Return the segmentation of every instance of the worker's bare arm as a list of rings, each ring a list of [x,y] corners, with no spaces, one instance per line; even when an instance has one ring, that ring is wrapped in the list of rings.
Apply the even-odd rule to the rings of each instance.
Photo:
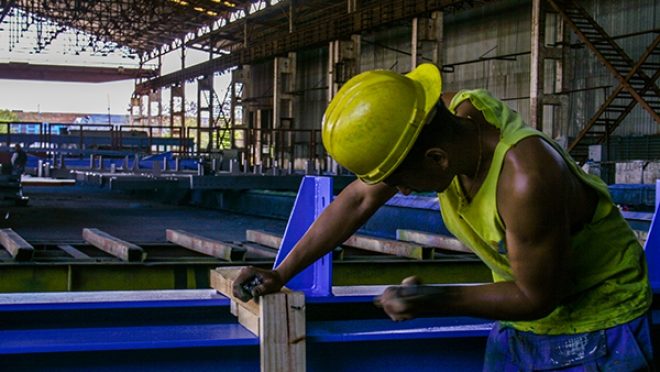
[[[397,190],[384,184],[369,185],[357,180],[346,187],[318,218],[288,256],[276,269],[284,281],[288,281],[296,274],[326,253],[330,251],[343,242],[371,217],[375,211],[394,195]]]
[[[277,291],[295,275],[343,242],[359,228],[381,206],[395,194],[397,190],[384,184],[369,185],[357,180],[347,186],[321,214],[281,264],[274,270],[260,270],[250,267],[244,269],[235,282],[237,286],[251,280],[257,273],[262,278],[262,282],[251,289],[254,295],[261,295]],[[237,287],[234,293],[246,293],[241,288]]]
[[[511,264],[514,280],[486,285],[437,287],[405,286],[389,288],[377,301],[393,319],[400,320],[418,316],[447,315],[462,314],[504,320],[526,320],[537,319],[547,315],[560,303],[568,282],[568,269],[569,241],[571,221],[570,195],[575,187],[580,187],[557,153],[539,138],[531,138],[522,141],[508,153],[500,180],[497,197],[499,214],[506,226],[506,242],[507,254]],[[542,170],[537,164],[543,164]]]

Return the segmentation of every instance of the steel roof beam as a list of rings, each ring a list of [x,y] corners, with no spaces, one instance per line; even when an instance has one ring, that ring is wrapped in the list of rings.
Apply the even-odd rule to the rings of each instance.
[[[350,37],[351,35],[389,23],[409,19],[422,14],[438,10],[454,10],[483,4],[494,0],[471,1],[447,0],[428,0],[422,1],[388,0],[360,9],[353,13],[327,14],[327,17],[302,27],[297,25],[294,32],[278,33],[271,34],[262,41],[255,41],[248,47],[242,48],[230,54],[224,55],[210,60],[136,85],[136,94],[146,94],[150,91],[217,72],[222,72],[234,66],[249,64],[289,52],[319,45],[332,40]]]

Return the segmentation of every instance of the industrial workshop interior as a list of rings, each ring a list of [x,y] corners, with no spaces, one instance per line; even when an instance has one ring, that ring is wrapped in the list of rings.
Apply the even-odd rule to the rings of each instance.
[[[660,362],[660,306],[653,296],[660,291],[660,5],[657,0],[96,0],[0,0],[0,371],[412,371],[653,370]],[[611,342],[622,328],[634,342],[643,364],[607,359],[620,352]],[[465,195],[459,199],[458,215],[451,195]],[[542,341],[515,341],[525,336]]]

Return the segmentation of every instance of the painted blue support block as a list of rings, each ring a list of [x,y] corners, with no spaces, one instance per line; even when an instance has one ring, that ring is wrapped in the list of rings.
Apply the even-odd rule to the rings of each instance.
[[[656,180],[656,189],[655,212],[653,217],[645,246],[645,251],[648,263],[649,279],[654,293],[660,293],[660,210],[660,180]]]
[[[278,266],[289,253],[315,220],[332,200],[333,182],[332,177],[321,177],[305,176],[302,181],[288,221],[280,248],[275,261],[274,267]],[[332,257],[330,252],[300,273],[287,283],[287,287],[293,290],[303,291],[306,296],[332,296]]]

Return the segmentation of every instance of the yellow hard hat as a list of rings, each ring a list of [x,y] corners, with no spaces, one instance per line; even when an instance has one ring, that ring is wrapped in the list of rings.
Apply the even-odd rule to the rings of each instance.
[[[434,64],[422,64],[411,72],[405,75],[385,70],[375,70],[362,73],[350,79],[338,92],[325,111],[322,126],[322,137],[324,145],[329,154],[341,165],[357,175],[365,183],[374,184],[382,181],[393,172],[404,159],[415,142],[430,113],[438,102],[442,89],[442,81],[440,72]]]

